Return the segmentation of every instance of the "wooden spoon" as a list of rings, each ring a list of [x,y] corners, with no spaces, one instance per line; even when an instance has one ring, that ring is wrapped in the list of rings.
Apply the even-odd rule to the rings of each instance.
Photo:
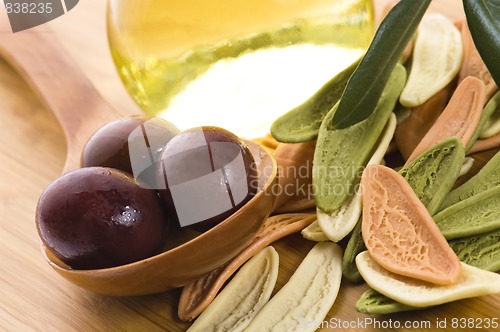
[[[199,278],[225,262],[243,249],[256,235],[262,223],[270,214],[275,200],[272,190],[277,181],[277,164],[270,154],[255,144],[249,144],[261,172],[259,179],[261,186],[259,193],[243,207],[216,227],[191,240],[163,253],[141,261],[113,268],[92,270],[73,270],[60,261],[44,247],[43,253],[50,266],[62,276],[75,284],[92,291],[112,295],[136,295],[160,292],[175,287],[179,287]],[[63,173],[80,167],[80,157],[85,144],[94,132],[103,125],[124,116],[141,113],[138,109],[118,111],[112,108],[98,93],[91,83],[58,43],[53,34],[33,29],[17,33],[11,33],[4,23],[0,28],[5,32],[0,34],[0,54],[14,67],[30,86],[46,108],[53,113],[63,129],[67,144],[67,155]],[[7,22],[6,16],[2,22]]]
[[[167,248],[171,248],[157,255],[128,264],[110,268],[87,270],[78,270],[72,269],[59,260],[45,247],[43,253],[48,263],[59,274],[71,282],[85,289],[102,294],[120,296],[143,295],[157,293],[184,286],[204,276],[231,259],[244,249],[255,237],[272,210],[275,199],[273,192],[273,186],[277,184],[277,164],[270,154],[256,144],[248,143],[256,161],[259,172],[259,192],[241,208],[213,228],[191,239],[186,234],[187,230],[176,230],[167,239]]]

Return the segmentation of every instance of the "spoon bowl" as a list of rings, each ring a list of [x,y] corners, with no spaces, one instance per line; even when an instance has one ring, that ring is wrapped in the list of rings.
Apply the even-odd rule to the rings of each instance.
[[[142,295],[156,293],[183,286],[205,275],[232,258],[245,248],[258,232],[271,212],[275,202],[274,187],[277,183],[277,165],[275,159],[259,145],[248,142],[249,147],[255,159],[259,178],[259,189],[256,195],[242,207],[233,214],[213,228],[201,234],[186,242],[176,246],[171,243],[174,247],[159,254],[133,263],[110,268],[87,270],[78,270],[72,269],[55,257],[49,249],[42,247],[45,258],[51,267],[64,278],[77,285],[90,291],[107,295],[122,296]],[[184,230],[180,229],[170,235],[179,237],[172,242],[179,242],[180,238],[188,236]]]

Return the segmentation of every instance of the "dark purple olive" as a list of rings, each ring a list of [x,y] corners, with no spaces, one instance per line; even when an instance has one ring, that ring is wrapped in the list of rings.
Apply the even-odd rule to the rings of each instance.
[[[51,183],[42,194],[39,200],[36,212],[36,223],[38,232],[43,243],[62,261],[74,269],[93,269],[117,266],[143,259],[159,253],[163,247],[167,236],[168,222],[156,192],[140,187],[129,174],[115,169],[99,167],[87,167],[68,172]]]
[[[135,179],[144,186],[151,189],[158,189],[155,181],[156,177],[157,162],[164,147],[170,139],[179,133],[179,129],[169,122],[161,118],[143,115],[123,118],[109,123],[97,130],[87,143],[83,151],[82,158],[82,167],[97,166],[115,168],[134,175]]]
[[[166,183],[167,189],[159,192],[170,211],[174,212],[178,222],[181,227],[192,225],[192,227],[200,231],[205,231],[215,226],[244,205],[257,191],[257,172],[254,159],[247,145],[238,137],[225,129],[207,126],[192,129],[182,132],[174,137],[167,145],[161,155],[157,176]]]

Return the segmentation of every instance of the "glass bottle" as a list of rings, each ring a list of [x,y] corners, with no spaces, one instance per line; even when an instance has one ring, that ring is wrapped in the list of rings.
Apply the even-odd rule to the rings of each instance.
[[[368,46],[374,33],[374,16],[372,0],[141,0],[109,0],[108,15],[108,35],[111,52],[121,79],[132,97],[146,113],[161,115],[183,129],[200,125],[218,125],[248,138],[263,136],[273,119],[307,99],[329,79],[359,57]]]

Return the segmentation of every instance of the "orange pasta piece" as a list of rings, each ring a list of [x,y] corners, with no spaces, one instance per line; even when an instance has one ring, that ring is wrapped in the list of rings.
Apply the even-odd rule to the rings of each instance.
[[[469,142],[472,138],[479,122],[486,98],[485,93],[485,85],[480,79],[469,76],[462,81],[458,86],[446,107],[430,129],[420,142],[407,160],[407,164],[412,161],[419,155],[435,144],[443,139],[454,136],[460,138],[464,146],[467,146]]]
[[[429,213],[411,187],[401,175],[392,169],[381,165],[373,165],[366,168],[363,173],[361,182],[363,191],[363,207],[362,234],[364,242],[371,256],[376,262],[389,271],[401,275],[441,285],[453,284],[460,278],[461,267],[459,259],[450,247]]]
[[[395,139],[398,149],[405,160],[408,159],[418,144],[432,126],[446,106],[452,89],[452,84],[450,83],[444,88],[428,100],[421,105],[412,109],[408,118],[407,118],[397,126],[395,133]]]

